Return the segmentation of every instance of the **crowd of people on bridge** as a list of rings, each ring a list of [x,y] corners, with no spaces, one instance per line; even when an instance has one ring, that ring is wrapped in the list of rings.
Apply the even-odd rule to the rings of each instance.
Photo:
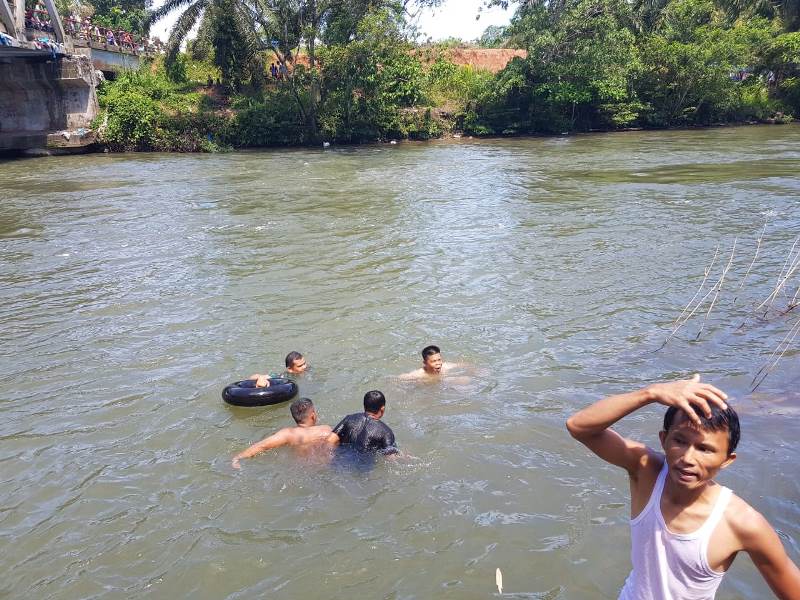
[[[163,43],[157,38],[151,40],[146,37],[135,36],[131,33],[121,29],[115,30],[94,24],[88,17],[81,18],[77,15],[71,15],[63,20],[65,34],[77,39],[102,44],[108,47],[114,47],[138,54],[144,53],[163,52]],[[51,33],[55,33],[50,16],[47,10],[39,4],[33,9],[25,11],[25,25],[27,29]]]

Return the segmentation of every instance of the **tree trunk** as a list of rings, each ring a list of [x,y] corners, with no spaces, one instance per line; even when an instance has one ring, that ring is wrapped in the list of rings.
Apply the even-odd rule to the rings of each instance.
[[[320,141],[317,121],[318,106],[320,99],[320,91],[315,52],[315,41],[318,30],[319,22],[316,0],[310,0],[308,5],[311,23],[309,38],[307,41],[307,46],[309,58],[309,65],[311,78],[310,85],[309,103],[307,114],[307,122],[311,143],[317,143]]]

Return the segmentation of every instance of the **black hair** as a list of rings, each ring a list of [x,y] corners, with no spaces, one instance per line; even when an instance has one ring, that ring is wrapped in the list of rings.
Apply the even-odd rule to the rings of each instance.
[[[290,411],[295,422],[299,424],[307,418],[310,412],[314,407],[312,400],[308,398],[300,398],[292,403],[290,407]]]
[[[422,355],[423,361],[426,361],[428,357],[432,356],[436,354],[440,354],[440,350],[438,346],[433,345],[429,345],[424,348],[421,353]]]
[[[728,454],[733,453],[736,449],[740,440],[740,425],[738,416],[736,412],[729,403],[724,410],[715,404],[709,403],[712,413],[710,418],[707,418],[702,410],[697,406],[691,406],[700,419],[701,423],[700,428],[711,431],[728,431]],[[672,425],[679,408],[670,405],[664,416],[663,429],[667,433]]]
[[[296,351],[293,351],[288,353],[285,359],[285,367],[289,368],[293,367],[295,361],[303,358],[302,354]]]
[[[374,414],[378,412],[385,406],[386,402],[384,394],[379,391],[376,390],[367,392],[364,396],[364,408],[365,412]]]

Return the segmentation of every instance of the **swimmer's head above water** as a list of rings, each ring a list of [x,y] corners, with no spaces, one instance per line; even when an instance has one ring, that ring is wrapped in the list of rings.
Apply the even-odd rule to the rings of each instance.
[[[376,419],[380,419],[384,415],[385,411],[386,400],[384,394],[378,390],[374,390],[366,393],[363,400],[364,404],[364,411],[370,416]]]
[[[296,351],[288,353],[285,360],[286,371],[293,374],[297,374],[305,372],[307,370],[308,366],[306,361],[302,354]]]
[[[317,414],[315,408],[311,399],[307,398],[300,398],[292,403],[290,407],[290,411],[293,418],[298,425],[312,426],[316,425],[317,419]]]
[[[431,374],[437,374],[441,373],[443,362],[441,355],[441,352],[438,346],[433,345],[429,345],[422,350],[423,368],[426,373]]]

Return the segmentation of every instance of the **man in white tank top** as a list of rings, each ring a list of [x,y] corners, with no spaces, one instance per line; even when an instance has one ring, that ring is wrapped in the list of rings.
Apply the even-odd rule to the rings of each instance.
[[[735,460],[735,450],[739,440],[739,421],[735,411],[726,404],[727,395],[712,385],[702,383],[697,374],[690,380],[656,384],[638,391],[608,397],[572,415],[566,423],[570,434],[607,462],[623,468],[628,472],[631,492],[632,569],[618,600],[712,600],[724,574],[740,551],[747,552],[775,595],[782,600],[800,600],[800,570],[789,558],[777,534],[764,517],[743,500],[713,480],[717,473]],[[668,407],[660,437],[663,453],[621,436],[609,427],[625,416],[651,403],[659,403]]]

